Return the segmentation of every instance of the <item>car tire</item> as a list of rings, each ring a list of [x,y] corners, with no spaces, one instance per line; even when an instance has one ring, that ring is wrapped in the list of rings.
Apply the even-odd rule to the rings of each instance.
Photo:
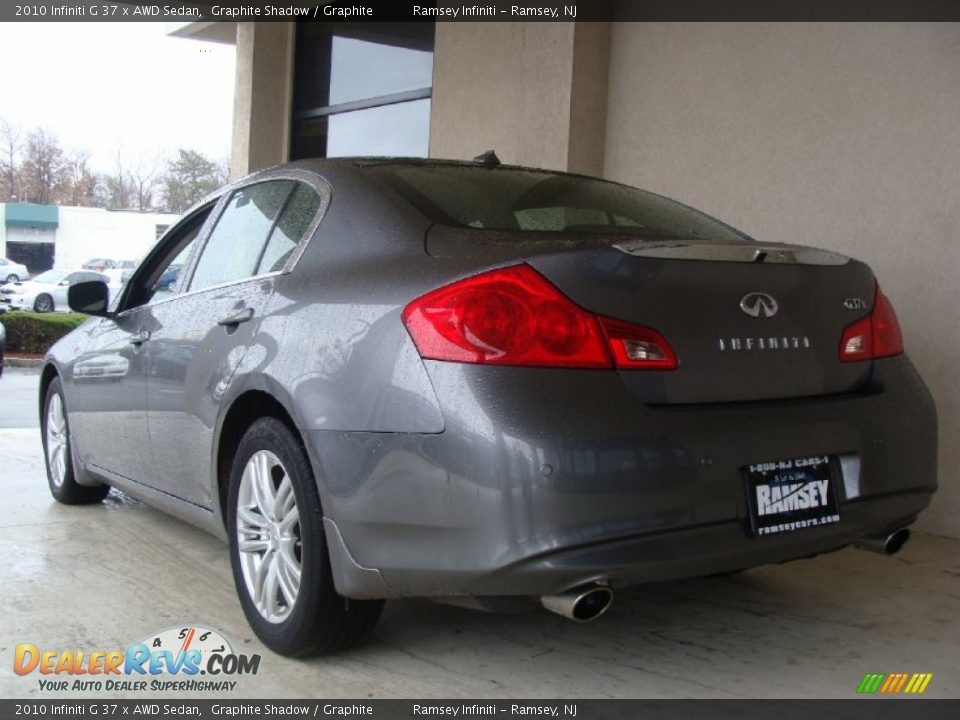
[[[69,421],[60,379],[56,378],[50,383],[45,396],[41,421],[41,435],[49,489],[54,498],[59,502],[70,505],[92,504],[101,502],[111,490],[108,485],[86,486],[77,482],[70,438]]]
[[[11,274],[6,277],[6,282],[9,283],[14,283],[19,282],[20,278],[15,274]]]
[[[38,313],[52,312],[54,309],[54,305],[53,298],[48,294],[44,293],[37,297],[34,304],[34,311]]]
[[[245,433],[234,455],[230,478],[227,521],[234,581],[243,609],[252,630],[267,647],[281,655],[296,657],[335,652],[355,644],[377,623],[383,606],[383,600],[350,600],[339,595],[335,590],[323,526],[323,515],[317,485],[305,450],[299,438],[280,419],[266,417],[256,420]],[[241,536],[246,550],[241,554]]]

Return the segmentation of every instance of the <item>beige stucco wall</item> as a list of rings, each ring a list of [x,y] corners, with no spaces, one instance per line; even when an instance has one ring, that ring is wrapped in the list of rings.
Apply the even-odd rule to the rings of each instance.
[[[606,24],[562,23],[465,23],[443,22],[437,24],[434,63],[430,148],[431,157],[467,159],[493,148],[504,163],[533,165],[550,168],[598,172],[602,169],[609,28]],[[572,143],[575,137],[588,137],[591,141]],[[592,82],[598,76],[603,82]]]
[[[290,121],[292,98],[294,37],[295,25],[291,22],[245,22],[236,24],[236,55],[235,88],[230,170],[232,178],[242,177],[250,172],[284,162],[289,158]]]
[[[871,263],[900,317],[908,350],[936,397],[940,418],[941,489],[919,527],[960,537],[960,385],[957,380],[960,351],[960,24],[617,24],[612,27],[605,173],[609,177],[670,195],[707,211],[763,240],[808,243],[845,251]]]

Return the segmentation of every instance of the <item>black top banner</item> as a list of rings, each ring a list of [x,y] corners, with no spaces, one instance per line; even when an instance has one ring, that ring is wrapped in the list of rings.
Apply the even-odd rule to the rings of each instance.
[[[508,2],[480,2],[475,4],[438,0],[415,2],[400,0],[333,0],[326,2],[295,0],[222,0],[218,2],[111,2],[103,0],[55,0],[19,4],[2,3],[0,21],[75,21],[79,22],[142,21],[178,22],[245,21],[405,21],[446,22],[501,21],[521,22],[678,21],[727,21],[748,22],[771,21],[893,21],[960,22],[960,0],[587,0]]]

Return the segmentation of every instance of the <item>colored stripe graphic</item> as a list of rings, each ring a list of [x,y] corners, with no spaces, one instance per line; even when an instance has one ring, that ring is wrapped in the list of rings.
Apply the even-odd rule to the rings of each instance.
[[[862,694],[923,694],[933,677],[933,673],[866,673],[855,691]]]
[[[876,673],[866,673],[857,689],[857,693],[861,693],[874,694],[879,688],[880,684],[884,678],[886,674]]]

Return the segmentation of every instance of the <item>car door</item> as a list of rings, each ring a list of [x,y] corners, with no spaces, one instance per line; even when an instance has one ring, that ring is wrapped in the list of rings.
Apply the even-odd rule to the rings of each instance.
[[[188,290],[172,304],[155,308],[156,326],[150,341],[148,396],[150,436],[158,484],[164,491],[198,505],[210,508],[214,429],[224,394],[246,353],[273,292],[275,279],[302,234],[292,216],[302,222],[303,213],[294,210],[312,202],[314,216],[320,203],[315,190],[287,178],[259,182],[236,189],[226,198],[219,216],[196,259],[184,271]]]
[[[212,205],[192,214],[151,253],[151,265],[131,280],[131,288],[113,316],[100,319],[73,365],[70,401],[72,429],[81,460],[95,470],[118,475],[144,484],[153,485],[147,414],[147,344],[155,323],[152,304],[167,298],[153,290],[156,276],[177,257],[191,251]],[[79,271],[68,276],[64,281],[105,280],[99,273]],[[66,306],[66,286],[62,286],[65,294],[62,300],[54,299],[58,306]]]

